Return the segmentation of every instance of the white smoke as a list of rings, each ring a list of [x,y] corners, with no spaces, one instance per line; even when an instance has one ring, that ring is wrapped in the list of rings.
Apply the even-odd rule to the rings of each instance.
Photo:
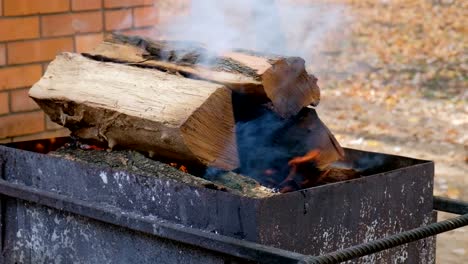
[[[210,51],[221,52],[238,48],[254,50],[271,53],[299,56],[310,59],[313,51],[321,49],[327,34],[337,32],[345,23],[343,16],[346,6],[334,4],[314,3],[316,1],[268,0],[192,0],[188,13],[175,17],[161,29],[161,36],[166,39],[190,40],[204,43]]]
[[[342,5],[305,0],[191,0],[190,7],[177,10],[174,6],[174,1],[168,0],[160,0],[160,12],[169,11],[167,16],[160,18],[164,21],[160,26],[159,38],[169,40],[180,40],[201,42],[211,51],[219,53],[236,49],[245,49],[277,54],[303,57],[308,63],[316,65],[324,62],[323,58],[318,53],[326,47],[329,36],[341,33],[346,21],[344,15],[346,7]],[[239,172],[262,181],[266,168],[274,169],[279,177],[285,177],[289,172],[288,159],[299,154],[291,151],[297,151],[272,142],[272,138],[283,129],[284,120],[270,111],[259,109],[246,112],[261,114],[253,119],[249,116],[243,120],[237,120],[236,132],[240,163]],[[207,177],[212,177],[208,169]],[[169,22],[165,19],[172,16]],[[177,3],[184,0],[176,0]]]

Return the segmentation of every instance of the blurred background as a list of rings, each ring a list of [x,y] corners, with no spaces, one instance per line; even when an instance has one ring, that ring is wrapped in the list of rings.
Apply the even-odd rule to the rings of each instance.
[[[27,95],[29,87],[38,81],[58,52],[64,51],[87,52],[113,31],[157,38],[178,38],[196,40],[208,43],[212,49],[220,51],[232,48],[248,48],[299,56],[306,59],[309,72],[318,77],[323,99],[317,110],[343,146],[366,150],[395,154],[436,161],[435,194],[468,201],[468,76],[468,1],[444,0],[347,0],[322,1],[302,0],[217,1],[210,0],[0,0],[0,143],[46,138],[68,135],[69,131],[51,122]],[[437,263],[468,263],[468,228],[463,228],[438,236]],[[439,214],[440,220],[451,216]]]

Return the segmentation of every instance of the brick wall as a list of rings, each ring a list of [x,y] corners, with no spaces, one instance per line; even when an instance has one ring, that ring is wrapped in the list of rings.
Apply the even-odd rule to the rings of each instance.
[[[157,31],[155,26],[158,22],[159,11],[157,6],[159,2],[170,5],[171,1],[154,0],[0,0],[0,143],[68,135],[68,130],[64,129],[50,121],[34,102],[28,96],[28,89],[41,77],[50,61],[55,57],[58,52],[67,51],[83,52],[91,49],[101,41],[105,35],[113,31],[119,31],[127,34],[150,35],[155,35]]]

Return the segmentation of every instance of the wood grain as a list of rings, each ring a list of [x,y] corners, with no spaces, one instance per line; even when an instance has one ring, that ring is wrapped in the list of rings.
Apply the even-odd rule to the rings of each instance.
[[[293,116],[303,108],[309,105],[318,105],[320,98],[320,91],[315,77],[307,73],[304,60],[297,57],[288,57],[241,50],[217,54],[210,52],[200,44],[187,42],[161,41],[152,40],[145,38],[116,35],[107,40],[87,55],[96,58],[125,62],[131,65],[153,67],[182,73],[185,77],[207,80],[225,85],[233,91],[254,96],[264,101],[272,101],[275,112],[285,118]]]
[[[29,94],[54,121],[68,128],[78,137],[107,143],[111,147],[120,146],[180,160],[192,161],[227,169],[235,169],[238,165],[233,113],[231,101],[231,90],[222,85],[204,81],[190,79],[152,69],[144,69],[116,63],[94,61],[78,54],[62,53],[51,63],[42,79],[32,87]]]

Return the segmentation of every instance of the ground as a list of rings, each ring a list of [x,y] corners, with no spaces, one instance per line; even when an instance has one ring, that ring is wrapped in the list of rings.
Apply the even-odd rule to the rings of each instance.
[[[317,109],[321,117],[336,135],[341,144],[347,147],[395,154],[435,161],[435,194],[468,201],[468,93],[468,26],[468,1],[389,0],[373,1],[369,0],[349,1],[332,1],[345,6],[343,13],[346,22],[329,37],[329,43],[315,54],[316,61],[321,61],[320,65],[310,65],[308,69],[319,78],[319,85],[323,91],[321,103]],[[468,227],[438,236],[437,263],[468,263]],[[449,214],[440,214],[439,219],[447,219]]]

